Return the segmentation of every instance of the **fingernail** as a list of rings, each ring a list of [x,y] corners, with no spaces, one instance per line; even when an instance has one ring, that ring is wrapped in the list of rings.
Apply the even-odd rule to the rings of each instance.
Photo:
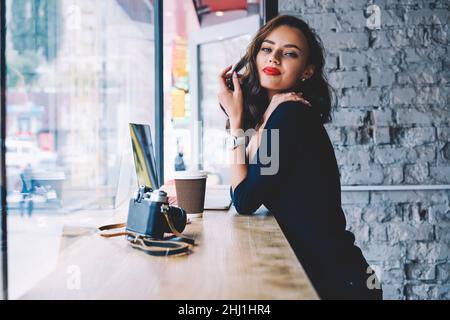
[[[236,77],[237,75],[237,73],[235,72],[233,72],[233,77]]]

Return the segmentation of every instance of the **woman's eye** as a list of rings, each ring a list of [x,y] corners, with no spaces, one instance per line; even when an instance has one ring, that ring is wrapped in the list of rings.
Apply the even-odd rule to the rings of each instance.
[[[284,55],[295,58],[296,56],[297,58],[297,54],[293,52],[286,52],[288,53],[284,53]],[[271,48],[268,48],[264,47],[260,49],[262,50],[261,51],[268,53],[272,51]]]

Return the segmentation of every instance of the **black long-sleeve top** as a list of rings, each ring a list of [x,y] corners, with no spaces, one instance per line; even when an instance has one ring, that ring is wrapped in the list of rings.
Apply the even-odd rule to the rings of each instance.
[[[279,105],[270,116],[265,126],[267,139],[267,144],[262,144],[248,166],[247,176],[234,190],[230,190],[233,203],[238,214],[252,214],[263,204],[273,214],[320,297],[327,299],[381,298],[381,290],[367,290],[366,280],[371,275],[367,273],[368,265],[359,248],[354,245],[355,239],[354,235],[346,229],[346,219],[341,207],[340,177],[332,144],[316,110],[293,101],[288,101]],[[268,170],[277,168],[276,161],[272,157],[272,163],[268,163],[266,155],[275,152],[278,144],[279,164],[276,174],[267,174]],[[277,141],[275,132],[279,132]]]

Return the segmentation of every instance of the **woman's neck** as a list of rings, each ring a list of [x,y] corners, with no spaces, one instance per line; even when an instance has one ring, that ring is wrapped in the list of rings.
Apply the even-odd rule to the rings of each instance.
[[[267,95],[269,104],[270,103],[274,95],[278,93],[280,91],[276,90],[273,90],[267,89]]]
[[[299,89],[298,89],[294,87],[294,88],[282,90],[276,90],[266,89],[267,93],[268,101],[270,103],[274,95],[280,93],[295,92],[299,91]]]

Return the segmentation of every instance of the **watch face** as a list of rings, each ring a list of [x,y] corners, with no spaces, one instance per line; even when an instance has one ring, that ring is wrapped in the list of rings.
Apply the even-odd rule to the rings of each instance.
[[[238,137],[236,140],[236,144],[239,145],[246,145],[247,137],[245,136],[240,136],[242,137]]]
[[[243,136],[238,137],[232,136],[228,136],[226,142],[227,148],[232,149],[233,149],[239,146],[244,145],[246,146],[247,144],[247,138],[249,137]]]

